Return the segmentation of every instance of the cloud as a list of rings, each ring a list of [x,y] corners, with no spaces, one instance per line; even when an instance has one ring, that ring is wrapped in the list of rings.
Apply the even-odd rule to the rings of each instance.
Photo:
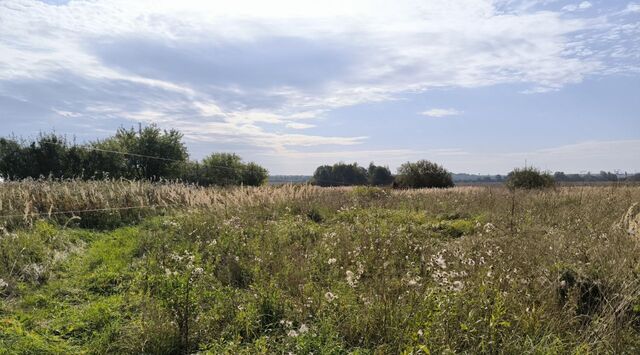
[[[640,3],[629,3],[624,11],[624,12],[629,13],[635,13],[640,12]]]
[[[584,1],[578,4],[573,4],[564,6],[562,9],[563,10],[571,12],[579,10],[584,10],[588,9],[592,7],[592,4],[588,1]]]
[[[288,128],[295,129],[299,129],[299,130],[303,129],[307,129],[315,127],[317,127],[313,124],[309,124],[301,123],[290,122],[292,123],[287,123],[286,126]]]
[[[439,118],[450,116],[456,116],[462,114],[462,112],[455,109],[449,109],[435,108],[425,111],[421,112],[420,114],[428,117]]]
[[[185,130],[187,138],[195,142],[236,142],[279,153],[293,147],[358,145],[366,142],[366,136],[287,134],[285,129],[307,129],[332,110],[359,104],[394,100],[407,93],[418,93],[437,88],[472,88],[503,84],[518,84],[536,93],[556,90],[595,75],[638,72],[637,27],[610,17],[568,17],[560,11],[536,11],[534,4],[550,4],[554,1],[472,0],[398,0],[310,1],[294,0],[239,0],[224,3],[199,0],[138,0],[66,1],[3,0],[0,4],[0,94],[11,103],[11,114],[27,116],[36,113],[98,127],[135,122],[156,123]],[[461,112],[435,109],[424,113],[431,117],[442,117]],[[575,9],[588,9],[590,2],[582,2]]]

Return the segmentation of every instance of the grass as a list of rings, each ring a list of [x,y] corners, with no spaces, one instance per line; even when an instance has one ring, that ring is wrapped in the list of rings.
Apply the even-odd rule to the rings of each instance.
[[[7,219],[0,241],[0,337],[0,353],[165,353],[322,353],[326,354],[441,353],[630,353],[640,352],[640,320],[639,243],[615,225],[631,204],[640,201],[640,186],[570,187],[546,191],[516,191],[514,195],[504,188],[466,188],[398,191],[364,188],[267,187],[223,190],[203,189],[183,185],[127,183],[31,182],[0,187],[0,198],[7,207],[7,196],[29,196],[35,206],[84,207],[88,202],[77,196],[95,186],[92,205],[103,206],[122,201],[119,184],[132,201],[183,203],[184,209],[154,209],[127,217],[97,214],[86,220],[24,214],[19,220]],[[23,203],[13,199],[14,209],[21,211]]]

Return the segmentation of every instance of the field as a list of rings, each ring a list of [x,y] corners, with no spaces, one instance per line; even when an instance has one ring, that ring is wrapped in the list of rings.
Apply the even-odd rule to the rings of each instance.
[[[97,354],[266,353],[362,354],[521,353],[539,354],[640,353],[640,244],[616,225],[630,206],[640,200],[640,186],[563,187],[544,191],[510,191],[501,187],[462,187],[438,190],[389,190],[374,188],[320,188],[307,185],[224,189],[136,182],[38,182],[0,183],[0,317],[0,354]]]

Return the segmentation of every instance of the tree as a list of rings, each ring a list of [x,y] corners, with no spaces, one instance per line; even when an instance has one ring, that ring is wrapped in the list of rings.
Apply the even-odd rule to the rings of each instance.
[[[394,178],[389,168],[381,166],[377,166],[372,162],[371,162],[368,169],[368,181],[369,185],[376,186],[387,186],[393,184]]]
[[[211,185],[227,186],[228,185],[240,185],[242,181],[242,173],[243,165],[241,159],[238,155],[231,153],[213,153],[202,160],[201,167],[201,179],[199,183],[206,186]]]
[[[233,185],[259,186],[265,184],[268,178],[268,171],[264,168],[255,163],[244,164],[238,155],[231,153],[214,153],[203,159],[201,163],[193,162],[189,164],[188,173],[186,179],[205,186],[212,185],[224,186]]]
[[[442,188],[453,187],[454,185],[451,174],[443,167],[426,160],[421,160],[414,163],[408,162],[401,165],[396,176],[396,182],[398,187],[407,188]]]
[[[123,175],[130,178],[157,180],[161,178],[170,179],[178,178],[188,157],[186,148],[182,141],[183,134],[176,130],[163,131],[154,125],[142,128],[136,132],[133,128],[128,130],[123,128],[118,129],[115,136],[97,144],[98,147],[103,146],[109,147],[105,150],[113,150],[126,153],[127,169]]]
[[[245,165],[242,172],[242,184],[246,186],[259,186],[263,185],[267,182],[268,178],[268,171],[264,168],[255,163],[252,162]]]
[[[356,163],[348,164],[340,162],[330,166],[327,165],[318,167],[315,172],[312,181],[315,184],[321,186],[343,186],[366,185],[368,181],[367,170],[360,166]]]
[[[29,176],[28,169],[29,163],[26,158],[25,149],[14,139],[0,138],[0,177],[7,179],[21,179]]]
[[[538,169],[531,167],[526,167],[521,169],[517,168],[508,174],[506,184],[510,189],[541,189],[553,187],[555,184],[554,178],[548,173],[541,173]]]
[[[54,134],[41,134],[37,139],[27,143],[19,142],[12,138],[0,138],[0,177],[7,179],[17,179],[45,177],[93,179],[114,178],[143,179],[155,181],[162,179],[176,179],[206,185],[246,185],[257,186],[265,183],[268,176],[267,170],[254,163],[244,164],[238,155],[227,153],[215,153],[204,159],[201,163],[189,161],[187,150],[182,140],[182,134],[176,130],[161,130],[154,125],[137,130],[120,128],[114,136],[82,145],[69,145],[65,137]]]

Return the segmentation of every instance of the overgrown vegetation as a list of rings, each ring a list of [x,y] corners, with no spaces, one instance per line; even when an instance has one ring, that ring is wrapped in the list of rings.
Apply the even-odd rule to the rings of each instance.
[[[173,202],[189,208],[149,210],[115,229],[96,230],[112,224],[110,219],[125,217],[99,213],[82,220],[25,214],[18,221],[9,218],[0,236],[0,353],[218,353],[637,353],[640,349],[640,283],[638,276],[639,243],[615,225],[631,204],[640,200],[640,188],[630,186],[558,188],[554,190],[515,190],[473,187],[429,190],[394,190],[368,187],[326,188],[303,186],[215,189],[183,185],[76,181],[63,184],[49,182],[0,184],[0,216],[26,207],[59,210],[86,208],[86,200],[99,206],[116,206],[126,195],[133,201]]]
[[[318,167],[315,172],[311,181],[313,184],[326,187],[331,186],[382,186],[404,188],[440,188],[453,187],[454,185],[451,174],[444,168],[434,163],[424,160],[413,163],[409,162],[402,165],[398,170],[398,174],[394,177],[389,168],[381,166],[377,166],[372,162],[367,169],[361,167],[356,163],[348,164],[340,162],[332,166],[328,165]]]
[[[268,175],[267,170],[254,163],[244,164],[238,155],[227,153],[213,153],[201,162],[189,161],[187,150],[182,140],[182,135],[178,130],[163,131],[152,125],[138,130],[119,128],[114,136],[101,140],[80,145],[72,144],[64,137],[53,134],[42,134],[36,139],[30,142],[21,142],[14,138],[0,138],[0,178],[15,180],[29,178],[80,179],[95,180],[118,178],[155,181],[166,180],[177,180],[206,186],[211,185],[239,185],[258,186],[266,183]]]
[[[526,167],[521,169],[519,168],[515,169],[507,175],[506,186],[512,189],[544,189],[553,187],[555,184],[554,178],[548,173],[544,173],[533,167]]]
[[[425,160],[421,160],[414,163],[408,162],[401,165],[398,169],[398,173],[396,179],[396,183],[398,187],[407,188],[442,188],[453,187],[454,185],[451,174],[443,167],[437,164]]]

